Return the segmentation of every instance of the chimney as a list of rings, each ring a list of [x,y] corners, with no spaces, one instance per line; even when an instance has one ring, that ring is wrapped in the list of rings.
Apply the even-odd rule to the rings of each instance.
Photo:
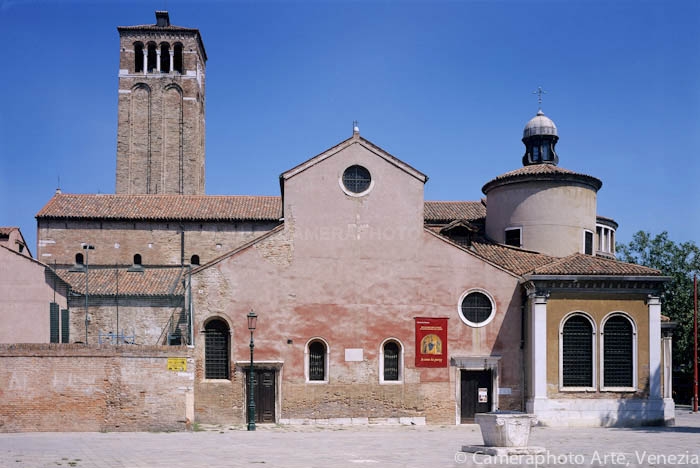
[[[170,26],[169,13],[166,11],[155,11],[157,23],[156,21],[156,26],[161,27],[166,27]]]

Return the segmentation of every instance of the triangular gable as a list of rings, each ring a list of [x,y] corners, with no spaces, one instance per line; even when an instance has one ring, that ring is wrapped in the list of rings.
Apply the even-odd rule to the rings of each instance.
[[[406,163],[397,158],[358,134],[354,134],[353,136],[285,172],[280,175],[280,181],[287,180],[347,148],[355,144],[361,145],[362,147],[424,183],[428,180],[427,176]]]
[[[28,257],[33,258],[31,251],[25,240],[21,231],[19,227],[11,226],[6,227],[0,227],[0,238],[8,241],[14,232],[16,232],[19,238],[14,240],[14,244],[10,246],[11,250],[15,245],[22,245],[27,251]]]

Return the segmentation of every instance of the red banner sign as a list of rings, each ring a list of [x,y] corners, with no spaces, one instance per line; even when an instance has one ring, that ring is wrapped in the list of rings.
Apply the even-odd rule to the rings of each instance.
[[[415,335],[416,339],[415,348],[416,353],[415,364],[416,367],[447,367],[447,318],[429,318],[415,317]]]

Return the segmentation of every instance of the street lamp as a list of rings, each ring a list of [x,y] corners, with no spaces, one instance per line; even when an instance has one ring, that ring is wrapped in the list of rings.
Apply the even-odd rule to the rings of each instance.
[[[88,284],[89,262],[89,251],[95,249],[95,246],[85,243],[80,244],[85,252],[85,272],[86,276],[85,301],[85,344],[88,345],[88,327],[89,323],[88,312]]]
[[[255,423],[255,412],[254,389],[254,369],[253,365],[254,359],[253,357],[254,353],[254,346],[253,333],[256,327],[257,320],[257,316],[252,309],[247,315],[248,327],[250,331],[250,357],[249,380],[249,391],[248,414],[248,422],[247,431],[255,431],[256,428]]]

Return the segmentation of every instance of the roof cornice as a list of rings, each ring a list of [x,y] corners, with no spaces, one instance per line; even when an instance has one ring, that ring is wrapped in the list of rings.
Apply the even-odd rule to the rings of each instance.
[[[536,182],[566,182],[573,183],[585,186],[597,192],[602,186],[602,181],[592,176],[571,171],[562,170],[561,172],[550,172],[532,173],[515,171],[498,176],[485,184],[482,188],[482,192],[487,195],[487,193],[495,188],[507,185]]]

